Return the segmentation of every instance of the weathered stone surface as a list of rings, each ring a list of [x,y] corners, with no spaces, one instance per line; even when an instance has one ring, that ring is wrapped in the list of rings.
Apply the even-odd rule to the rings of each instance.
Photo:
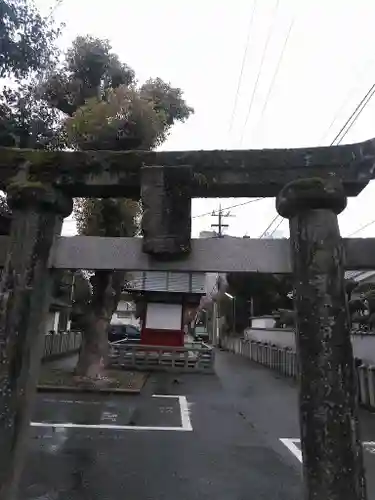
[[[142,223],[143,243],[142,247],[144,252],[155,256],[169,258],[189,253],[191,249],[191,171],[190,167],[179,167],[181,168],[153,166],[154,167],[143,167],[141,171],[141,194],[143,213]]]
[[[289,241],[285,239],[253,239],[233,238],[191,239],[191,253],[183,258],[169,261],[151,258],[142,252],[142,238],[130,238],[83,236],[68,237],[58,236],[55,241],[49,265],[56,269],[121,269],[131,271],[147,270],[152,271],[209,272],[257,272],[283,274],[287,274],[292,272],[290,261],[290,248]],[[350,270],[373,270],[375,266],[375,238],[349,238],[343,240],[346,257],[345,269]],[[0,236],[0,268],[4,265],[9,244],[9,236]]]
[[[15,182],[7,185],[7,203],[12,208],[20,210],[25,210],[50,211],[59,214],[63,219],[71,214],[73,207],[73,203],[72,199],[50,185],[44,185],[37,182],[33,183],[27,182]]]
[[[297,347],[300,370],[300,409],[301,437],[306,500],[365,500],[366,491],[357,413],[357,391],[344,282],[344,248],[340,235],[336,213],[345,206],[346,200],[340,188],[322,187],[310,192],[316,194],[306,197],[303,205],[303,190],[300,183],[286,187],[277,200],[277,205],[282,215],[290,215],[290,236],[291,254],[294,277],[297,332]],[[319,209],[315,195],[321,193],[323,209]],[[309,185],[317,187],[315,180]]]
[[[60,231],[62,222],[61,209],[65,217],[72,204],[48,187],[24,185],[13,186],[8,200],[13,212],[13,217],[7,258],[0,282],[0,472],[0,499],[13,500],[16,496],[16,490],[26,450],[26,445],[32,408],[32,402],[39,368],[46,315],[48,311],[52,281],[52,275],[48,267],[48,261],[55,234]]]
[[[276,208],[279,214],[287,218],[291,218],[305,210],[320,209],[329,209],[338,215],[346,208],[347,200],[343,186],[341,182],[333,178],[329,179],[315,178],[310,179],[308,178],[292,182],[286,185],[279,194],[276,201]]]
[[[141,170],[143,166],[155,166],[161,165],[176,168],[187,166],[192,167],[192,197],[255,197],[260,196],[271,197],[276,196],[285,184],[294,180],[318,176],[324,178],[336,177],[342,180],[347,196],[356,196],[375,175],[375,139],[358,144],[315,148],[220,151],[132,151],[122,152],[100,151],[73,152],[59,151],[35,151],[22,149],[0,148],[0,188],[4,189],[19,168],[28,168],[27,180],[55,184],[72,197],[126,197],[139,199]]]

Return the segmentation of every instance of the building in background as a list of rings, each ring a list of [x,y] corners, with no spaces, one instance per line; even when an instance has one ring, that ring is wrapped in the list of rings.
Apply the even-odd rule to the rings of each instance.
[[[133,278],[127,285],[127,291],[135,298],[139,305],[139,309],[141,328],[141,343],[148,345],[171,346],[184,346],[185,327],[190,323],[205,291],[205,273],[185,273],[166,271],[145,271],[133,274]]]

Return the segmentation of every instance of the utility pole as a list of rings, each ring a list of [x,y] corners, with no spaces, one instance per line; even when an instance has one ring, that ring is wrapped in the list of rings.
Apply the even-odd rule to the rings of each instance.
[[[233,215],[231,215],[229,211],[225,213],[224,213],[220,203],[218,213],[215,213],[215,211],[212,212],[212,217],[217,217],[218,219],[218,223],[216,224],[211,224],[212,229],[213,228],[218,228],[217,233],[218,237],[221,238],[224,236],[223,231],[223,229],[227,228],[230,226],[227,224],[223,224],[223,219],[229,217],[233,217]]]

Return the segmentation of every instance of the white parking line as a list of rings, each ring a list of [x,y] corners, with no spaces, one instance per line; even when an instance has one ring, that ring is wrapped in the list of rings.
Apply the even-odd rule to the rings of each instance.
[[[155,426],[135,426],[127,425],[105,424],[77,424],[70,422],[59,423],[43,422],[31,422],[31,427],[39,427],[59,429],[64,428],[93,429],[120,430],[119,431],[125,430],[140,431],[165,431],[188,432],[193,430],[190,418],[188,401],[185,396],[175,395],[152,395],[156,398],[173,398],[178,400],[180,408],[181,422],[181,427]]]
[[[280,438],[280,440],[289,450],[299,461],[301,464],[303,460],[302,457],[302,452],[300,448],[296,445],[299,444],[300,446],[300,439],[292,438],[294,439],[288,438]],[[369,449],[367,451],[373,454],[375,454],[375,442],[373,441],[363,441],[362,444],[366,447],[373,447]]]
[[[123,430],[142,431],[188,431],[193,430],[180,427],[173,427],[133,426],[124,425],[124,426],[119,425],[101,424],[76,424],[68,422],[62,423],[36,422],[31,422],[31,426],[34,427],[61,428],[68,428],[91,429]]]
[[[186,396],[176,395],[153,395],[153,397],[162,398],[173,398],[178,399],[180,409],[182,428],[187,431],[193,431],[191,421],[189,407]]]
[[[297,443],[301,440],[297,439],[281,438],[280,439],[280,440],[302,464],[302,454],[301,450],[297,447],[295,443]]]

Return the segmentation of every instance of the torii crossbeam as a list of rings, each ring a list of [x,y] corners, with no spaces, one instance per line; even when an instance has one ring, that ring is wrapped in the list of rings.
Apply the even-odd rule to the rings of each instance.
[[[336,177],[343,183],[347,196],[356,196],[375,175],[375,138],[361,143],[329,147],[289,149],[193,151],[162,152],[138,151],[119,152],[103,151],[86,151],[82,152],[22,150],[18,149],[0,148],[0,187],[5,189],[8,182],[14,176],[17,169],[24,169],[30,181],[35,180],[56,185],[72,197],[126,197],[139,199],[141,190],[141,168],[145,166],[186,167],[191,168],[191,197],[275,197],[283,187],[290,182],[303,178],[321,177],[325,178]]]

